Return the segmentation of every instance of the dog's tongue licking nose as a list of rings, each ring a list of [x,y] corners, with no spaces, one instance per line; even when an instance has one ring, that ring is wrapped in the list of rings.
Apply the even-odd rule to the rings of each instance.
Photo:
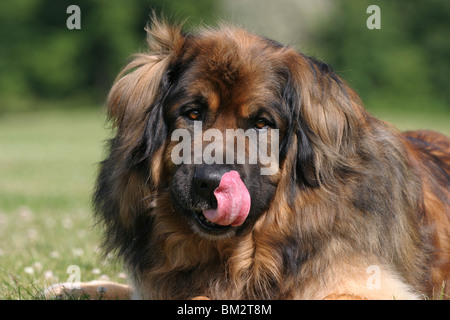
[[[225,226],[231,225],[232,226],[239,226],[244,222],[248,215],[251,203],[250,195],[245,185],[242,181],[238,172],[236,171],[231,171],[224,174],[217,189],[215,189],[214,194],[218,204],[217,209],[209,209],[203,211],[204,216],[210,221],[217,224]]]

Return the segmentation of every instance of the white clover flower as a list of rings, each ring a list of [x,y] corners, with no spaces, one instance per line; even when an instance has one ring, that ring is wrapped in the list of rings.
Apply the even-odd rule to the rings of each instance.
[[[80,248],[76,248],[72,249],[72,251],[73,255],[79,257],[77,256],[82,256],[84,254],[84,250]]]
[[[58,277],[50,270],[46,270],[44,273],[44,279],[48,281],[55,282],[53,281],[58,281]]]
[[[98,275],[101,274],[101,270],[97,268],[95,268],[92,270],[92,274]]]
[[[104,274],[102,274],[99,278],[99,280],[106,281],[110,281],[110,277],[108,275]]]
[[[123,279],[127,279],[128,277],[128,275],[126,273],[122,272],[121,272],[118,274],[118,278]]]
[[[70,218],[64,218],[62,221],[62,226],[66,229],[72,229],[74,225],[73,220]]]
[[[33,213],[29,207],[25,206],[22,206],[18,208],[18,214],[21,219],[27,222],[31,221],[33,218]]]
[[[31,228],[27,230],[27,238],[30,240],[36,240],[38,236],[38,232],[35,228]]]
[[[24,271],[26,274],[32,275],[34,274],[34,270],[33,268],[29,266],[30,267],[26,267],[25,266]]]
[[[33,263],[32,266],[34,269],[34,270],[38,271],[38,272],[42,270],[42,266],[41,262],[37,261]]]

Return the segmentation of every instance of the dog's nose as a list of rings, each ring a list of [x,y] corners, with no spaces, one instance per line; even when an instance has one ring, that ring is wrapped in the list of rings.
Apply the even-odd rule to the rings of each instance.
[[[208,200],[211,205],[211,202],[215,203],[214,191],[219,185],[222,177],[225,173],[229,171],[226,167],[220,167],[212,165],[202,165],[204,166],[197,167],[194,173],[192,185],[193,187],[193,191],[196,195]]]

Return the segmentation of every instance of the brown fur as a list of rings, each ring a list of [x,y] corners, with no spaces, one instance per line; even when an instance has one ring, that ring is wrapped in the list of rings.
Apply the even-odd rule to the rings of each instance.
[[[117,250],[130,270],[136,298],[163,299],[183,299],[204,296],[214,299],[322,299],[327,298],[392,299],[408,299],[432,297],[450,277],[450,139],[433,132],[413,132],[402,134],[366,112],[355,92],[326,65],[273,42],[231,26],[200,30],[195,35],[182,33],[181,27],[156,21],[147,29],[150,52],[137,55],[117,78],[109,96],[109,115],[115,124],[117,136],[111,142],[109,157],[103,162],[95,197],[96,208],[101,222],[106,226],[106,250]],[[194,233],[174,209],[167,189],[175,168],[170,159],[170,130],[183,124],[176,121],[163,126],[168,116],[163,116],[157,102],[164,93],[164,82],[189,62],[190,68],[186,73],[190,80],[186,92],[205,97],[210,110],[215,113],[214,127],[220,130],[238,127],[238,119],[246,117],[261,105],[276,101],[285,86],[290,93],[291,123],[282,122],[282,116],[277,113],[282,139],[289,139],[286,154],[280,163],[280,171],[269,179],[278,187],[268,208],[245,232],[229,239],[211,240]],[[381,273],[379,288],[369,288],[367,267],[378,266]],[[305,144],[311,148],[311,160],[301,164],[298,155],[306,151]],[[169,115],[180,105],[169,105]],[[305,183],[296,183],[295,175],[301,176]],[[147,148],[141,143],[147,138]],[[155,119],[159,120],[146,128]]]

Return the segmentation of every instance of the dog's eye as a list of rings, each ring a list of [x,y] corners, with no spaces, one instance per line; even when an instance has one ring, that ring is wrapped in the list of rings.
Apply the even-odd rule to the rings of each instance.
[[[267,128],[269,126],[266,120],[262,118],[260,118],[256,120],[254,124],[255,129],[261,129],[259,130]]]
[[[191,110],[186,113],[186,115],[190,120],[199,120],[201,116],[201,114],[199,110],[195,109]]]

